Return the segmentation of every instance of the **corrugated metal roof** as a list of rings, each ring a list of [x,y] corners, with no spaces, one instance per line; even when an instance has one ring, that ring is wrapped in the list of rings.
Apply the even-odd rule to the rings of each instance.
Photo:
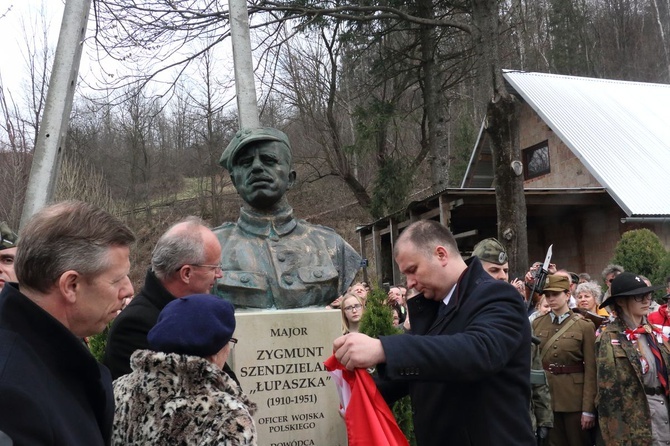
[[[506,71],[503,76],[574,153],[628,215],[670,215],[670,85],[620,81],[526,72]]]

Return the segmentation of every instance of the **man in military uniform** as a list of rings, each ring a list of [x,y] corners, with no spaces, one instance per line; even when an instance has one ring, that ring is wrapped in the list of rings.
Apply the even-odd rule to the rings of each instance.
[[[472,256],[479,258],[484,269],[494,278],[500,280],[508,281],[508,274],[509,270],[508,257],[504,248],[500,242],[494,238],[487,238],[478,243],[473,250]]]
[[[288,137],[281,131],[271,128],[239,130],[222,155],[220,164],[229,171],[233,184],[244,202],[237,223],[225,223],[214,230],[222,246],[222,276],[217,282],[216,293],[239,307],[285,309],[327,305],[347,290],[360,266],[360,257],[353,248],[331,229],[296,219],[285,195],[295,182],[296,174],[291,168],[292,155]]]
[[[14,269],[14,264],[17,247],[16,243],[18,238],[16,234],[10,229],[6,222],[0,222],[0,291],[6,282],[17,282],[16,275]]]
[[[539,354],[539,348],[540,340],[532,334],[531,350],[531,373],[530,378],[532,393],[530,411],[533,430],[536,434],[538,444],[542,444],[547,438],[550,430],[553,426],[553,414],[551,406],[551,399],[546,377]],[[485,270],[494,278],[505,281],[508,279],[508,257],[503,245],[496,238],[488,238],[479,242],[473,250],[472,256],[479,258]]]

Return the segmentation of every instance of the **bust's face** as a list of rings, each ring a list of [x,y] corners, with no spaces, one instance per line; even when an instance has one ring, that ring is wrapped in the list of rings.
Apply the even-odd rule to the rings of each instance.
[[[295,178],[295,173],[289,164],[285,146],[281,143],[276,141],[259,141],[248,145],[241,149],[233,158],[231,177],[236,189],[245,202],[254,208],[263,209],[268,209],[275,205],[292,186]]]

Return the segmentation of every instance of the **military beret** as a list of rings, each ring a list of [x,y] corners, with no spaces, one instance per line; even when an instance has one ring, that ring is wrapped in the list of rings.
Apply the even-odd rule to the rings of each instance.
[[[224,151],[218,163],[230,172],[235,155],[244,147],[252,142],[263,141],[276,141],[284,144],[290,160],[291,150],[290,142],[287,135],[281,131],[270,127],[247,129],[242,129],[237,132]]]
[[[18,237],[9,227],[7,223],[3,221],[4,222],[0,222],[0,250],[16,247],[16,242],[17,244]]]
[[[149,332],[147,336],[149,348],[155,351],[205,357],[213,355],[220,351],[230,340],[235,329],[236,324],[233,305],[229,302],[211,294],[198,294],[178,298],[166,305],[159,315],[157,323]]]
[[[474,257],[478,257],[480,260],[500,265],[503,265],[508,262],[508,256],[502,244],[496,238],[488,238],[481,241],[474,247],[472,255]]]

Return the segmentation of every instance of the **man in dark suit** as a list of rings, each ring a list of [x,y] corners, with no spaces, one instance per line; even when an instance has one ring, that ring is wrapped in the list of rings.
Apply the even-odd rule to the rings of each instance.
[[[421,293],[407,302],[412,324],[411,333],[373,339],[360,333],[344,335],[334,341],[335,354],[339,361],[349,369],[377,366],[380,378],[379,386],[388,402],[409,394],[412,401],[416,439],[419,446],[440,446],[445,444],[496,445],[535,445],[528,409],[530,404],[530,328],[525,309],[517,291],[510,285],[494,279],[484,271],[476,256],[464,262],[452,234],[446,227],[434,221],[424,220],[412,224],[400,236],[395,247],[395,257],[401,272],[406,275],[408,287],[417,289]]]
[[[133,288],[128,275],[130,269],[129,248],[136,238],[129,228],[104,210],[83,202],[63,202],[45,208],[33,216],[23,229],[15,260],[15,270],[20,288],[14,283],[6,283],[0,294],[0,430],[18,446],[75,445],[101,446],[110,444],[114,411],[114,400],[109,371],[97,362],[81,339],[99,333],[115,317],[125,298],[132,296]]]
[[[190,217],[172,226],[161,236],[152,254],[151,266],[146,275],[144,286],[115,320],[109,332],[103,363],[111,370],[113,380],[130,372],[130,356],[135,350],[148,348],[147,335],[150,329],[155,325],[161,310],[171,301],[188,295],[209,293],[217,278],[221,277],[220,261],[221,249],[218,239],[210,229],[206,227],[203,221],[195,217]]]

